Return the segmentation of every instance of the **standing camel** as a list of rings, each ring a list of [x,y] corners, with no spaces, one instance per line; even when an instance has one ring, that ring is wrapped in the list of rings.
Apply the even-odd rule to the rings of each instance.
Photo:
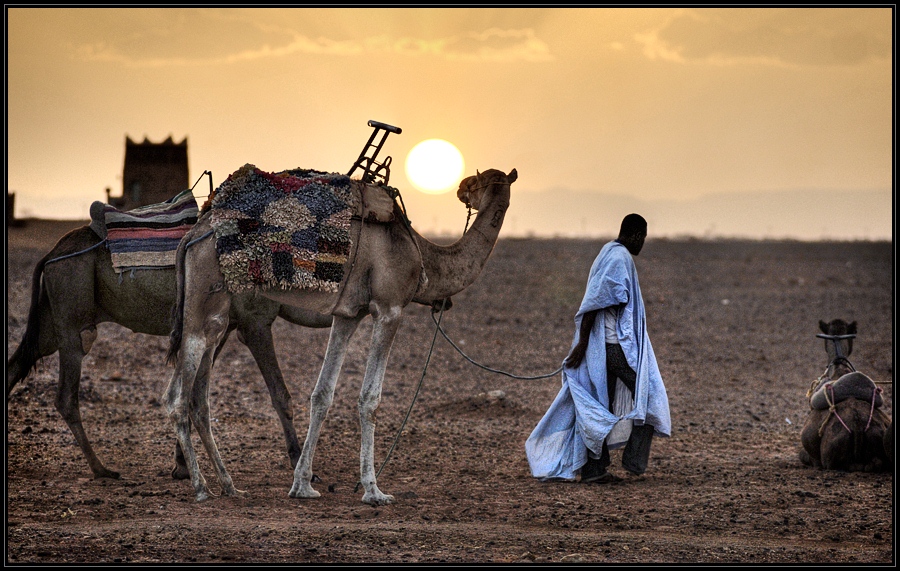
[[[874,472],[891,469],[892,463],[885,451],[885,436],[892,420],[883,412],[881,390],[868,376],[856,371],[848,358],[852,351],[857,328],[856,322],[847,323],[839,318],[827,323],[819,322],[830,364],[808,392],[810,411],[801,432],[802,449],[799,454],[801,462],[808,466],[830,470]]]
[[[95,478],[119,478],[121,474],[105,467],[94,451],[83,427],[79,404],[82,361],[97,338],[97,323],[113,322],[140,333],[162,336],[170,334],[172,313],[175,305],[175,267],[141,270],[124,279],[113,268],[110,252],[88,225],[67,232],[38,263],[33,272],[31,303],[24,337],[8,362],[7,398],[16,385],[27,376],[38,360],[59,351],[59,378],[55,406],[79,444]],[[249,348],[261,371],[283,428],[292,468],[300,457],[300,447],[293,423],[292,402],[277,361],[271,333],[271,324],[279,316],[292,323],[312,327],[330,327],[331,316],[280,304],[270,300],[245,295],[236,297],[226,321],[227,328],[216,349],[218,353],[231,331],[237,329],[239,339]],[[174,479],[186,479],[188,474],[180,447],[176,445]]]
[[[373,222],[366,219],[351,219],[349,234],[355,236],[338,291],[333,293],[312,289],[259,289],[259,294],[285,304],[333,314],[332,329],[320,374],[310,397],[310,422],[302,453],[295,469],[290,498],[313,498],[321,496],[311,485],[314,453],[324,419],[333,400],[334,391],[351,338],[365,315],[372,315],[373,324],[369,355],[358,401],[361,430],[360,469],[364,503],[378,506],[393,502],[393,497],[378,490],[374,467],[374,434],[376,410],[381,398],[382,385],[391,347],[401,321],[402,309],[412,301],[428,305],[441,302],[472,284],[481,272],[497,240],[510,197],[510,185],[518,178],[515,168],[509,174],[493,169],[462,180],[456,196],[463,202],[479,213],[462,238],[445,247],[427,241],[410,227],[398,205],[393,203],[394,215],[390,222]],[[226,317],[233,301],[220,266],[209,213],[202,216],[182,241],[176,256],[178,304],[169,355],[175,369],[165,395],[165,403],[186,459],[197,502],[211,497],[191,443],[191,423],[197,429],[225,495],[238,495],[217,448],[209,424],[208,373],[212,353],[225,331]],[[363,193],[365,184],[352,180],[352,192]]]

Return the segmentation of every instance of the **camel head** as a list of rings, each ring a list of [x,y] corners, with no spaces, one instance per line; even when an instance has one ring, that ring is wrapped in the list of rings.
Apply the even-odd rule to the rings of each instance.
[[[819,323],[820,330],[827,335],[839,336],[844,335],[855,335],[857,332],[857,325],[856,321],[848,323],[840,319],[835,319],[827,323],[821,320]],[[840,341],[842,356],[847,357],[852,353],[853,345],[853,338],[845,339]],[[830,340],[825,340],[825,348],[830,360],[834,360],[837,355],[837,351],[834,342]]]
[[[489,169],[483,173],[476,171],[476,175],[467,177],[461,181],[457,193],[458,199],[468,207],[478,211],[482,206],[482,202],[486,195],[486,190],[495,182],[504,182],[510,185],[517,180],[517,172],[514,167],[508,175],[497,169]]]
[[[840,319],[836,319],[827,323],[821,320],[819,321],[820,330],[824,333],[830,335],[836,335],[857,334],[857,325],[856,321],[848,323]]]

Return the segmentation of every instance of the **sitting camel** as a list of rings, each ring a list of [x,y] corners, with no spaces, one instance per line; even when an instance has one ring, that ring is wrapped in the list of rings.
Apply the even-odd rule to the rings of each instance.
[[[32,298],[24,337],[8,362],[7,397],[19,381],[27,376],[39,359],[59,351],[59,379],[55,406],[78,442],[95,478],[119,478],[121,474],[105,467],[94,451],[83,427],[79,405],[79,392],[82,362],[96,340],[98,323],[113,322],[140,333],[162,336],[171,333],[171,316],[175,303],[175,268],[169,267],[140,271],[124,279],[114,271],[109,250],[89,225],[68,232],[38,263],[33,273]],[[261,371],[283,428],[292,468],[300,457],[300,446],[294,429],[291,396],[285,384],[276,358],[271,331],[272,322],[279,316],[294,324],[321,328],[331,326],[331,316],[285,305],[262,298],[239,296],[232,305],[225,321],[225,332],[216,348],[218,353],[231,331],[238,329],[238,338],[248,346]],[[186,479],[188,474],[180,446],[176,446],[174,479]]]
[[[889,464],[893,469],[894,455],[894,434],[892,420],[891,418],[886,427],[884,437],[884,449]]]
[[[808,466],[830,470],[877,472],[891,469],[892,463],[885,451],[885,438],[891,419],[883,412],[881,390],[869,377],[855,370],[848,358],[851,353],[857,328],[855,321],[848,324],[844,320],[836,319],[828,323],[820,320],[821,338],[825,338],[825,348],[830,360],[825,372],[813,384],[807,394],[810,411],[801,433],[802,448],[799,455],[801,462]]]
[[[462,180],[456,196],[465,204],[478,210],[477,217],[459,240],[447,246],[432,244],[413,230],[397,202],[392,202],[393,216],[386,222],[358,216],[349,219],[348,234],[355,237],[343,266],[340,284],[335,291],[300,288],[259,288],[259,294],[285,304],[334,315],[334,319],[322,368],[310,398],[310,424],[289,496],[296,498],[315,498],[321,495],[311,486],[313,458],[322,425],[331,404],[337,382],[350,341],[364,316],[372,315],[373,325],[369,355],[358,401],[361,430],[360,470],[364,504],[377,505],[392,503],[393,496],[385,494],[377,487],[374,460],[375,419],[392,342],[401,323],[402,309],[412,301],[434,307],[476,281],[497,240],[510,197],[510,185],[518,178],[515,168],[509,174],[493,169]],[[214,468],[224,494],[230,497],[238,493],[223,463],[210,429],[208,397],[208,361],[225,330],[226,316],[234,301],[221,266],[211,213],[207,211],[183,239],[177,253],[178,305],[169,353],[175,368],[165,395],[166,406],[185,456],[197,502],[211,497],[191,443],[191,425],[196,428]],[[356,197],[375,187],[355,180],[346,182]],[[259,204],[257,199],[243,198],[243,204]],[[264,175],[273,180],[283,180],[277,175]],[[280,190],[272,195],[285,196]]]

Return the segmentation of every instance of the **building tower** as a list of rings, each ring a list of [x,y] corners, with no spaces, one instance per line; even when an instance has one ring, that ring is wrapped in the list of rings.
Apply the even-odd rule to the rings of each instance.
[[[181,143],[175,143],[170,135],[163,143],[152,143],[145,137],[143,142],[137,144],[126,135],[126,144],[123,174],[123,191],[121,197],[110,197],[110,188],[106,189],[108,203],[122,210],[129,210],[142,206],[163,202],[190,187],[189,180],[187,152],[187,136]]]

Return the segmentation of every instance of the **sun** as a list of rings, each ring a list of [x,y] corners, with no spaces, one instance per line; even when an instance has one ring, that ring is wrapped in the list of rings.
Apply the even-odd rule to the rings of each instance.
[[[415,188],[425,193],[432,194],[441,194],[456,188],[464,172],[464,161],[461,153],[454,145],[444,139],[427,139],[414,146],[407,156],[405,166],[406,175]]]

